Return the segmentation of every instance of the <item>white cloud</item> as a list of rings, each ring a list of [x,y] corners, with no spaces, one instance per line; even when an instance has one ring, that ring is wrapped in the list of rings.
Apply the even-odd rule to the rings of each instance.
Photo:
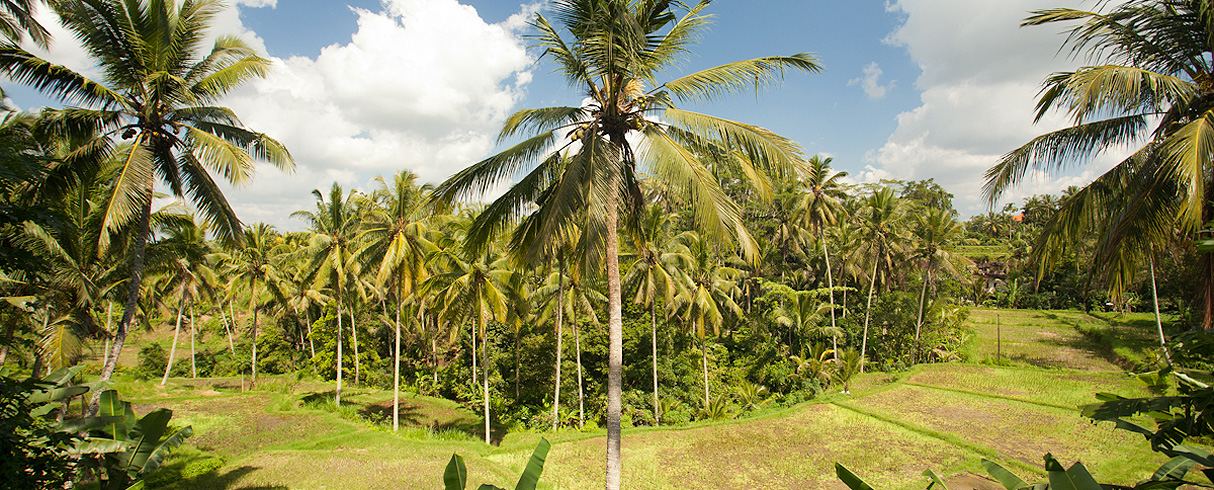
[[[244,222],[267,221],[286,228],[299,228],[303,224],[286,218],[293,211],[312,208],[311,188],[328,188],[334,181],[348,188],[367,190],[375,174],[387,175],[409,168],[424,181],[437,182],[485,156],[493,148],[495,133],[522,95],[534,60],[526,53],[521,30],[534,7],[527,7],[501,24],[486,24],[473,8],[450,0],[385,0],[383,11],[356,10],[358,28],[347,43],[328,46],[315,58],[273,59],[274,69],[268,78],[251,82],[224,102],[238,113],[247,126],[275,137],[289,148],[298,165],[294,174],[285,175],[266,165],[248,187],[227,192],[230,199]],[[260,43],[240,22],[234,11],[226,27]],[[246,4],[271,3],[246,0]]]
[[[920,106],[897,117],[898,126],[881,148],[870,152],[867,158],[881,174],[903,179],[934,178],[956,196],[955,204],[962,215],[984,212],[987,204],[981,198],[982,174],[1004,154],[1036,136],[1068,124],[1063,115],[1051,114],[1034,126],[1033,109],[1042,79],[1053,72],[1072,68],[1078,64],[1057,53],[1065,38],[1059,26],[1019,28],[1019,23],[1033,9],[1079,5],[1079,1],[1051,0],[1013,0],[981,3],[980,7],[969,0],[897,0],[887,7],[905,15],[905,21],[885,42],[904,47],[923,71],[915,86],[921,91]],[[1110,167],[1117,160],[1111,156],[1077,167],[1062,175],[1035,175],[1007,194],[1001,202],[1016,201],[1034,193],[1057,193],[1070,185],[1086,183]]]
[[[888,91],[894,87],[894,80],[885,85],[881,85],[880,78],[883,74],[883,71],[876,62],[872,62],[862,70],[863,76],[849,80],[847,86],[853,86],[859,84],[869,99],[880,99],[884,97]]]

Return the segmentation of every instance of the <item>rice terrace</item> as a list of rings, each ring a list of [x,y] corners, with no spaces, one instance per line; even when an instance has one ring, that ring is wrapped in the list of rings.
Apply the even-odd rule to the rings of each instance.
[[[548,0],[522,4],[484,0],[10,0],[0,5],[0,488],[105,490],[818,488],[846,490],[1169,490],[1214,487],[1214,420],[1204,414],[1214,401],[1214,199],[1214,23],[1214,0],[790,1]]]

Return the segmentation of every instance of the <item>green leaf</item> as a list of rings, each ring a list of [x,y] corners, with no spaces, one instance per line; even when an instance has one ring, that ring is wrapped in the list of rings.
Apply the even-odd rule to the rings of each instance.
[[[125,417],[110,416],[106,417],[99,416],[97,417],[89,417],[73,419],[66,419],[56,427],[56,430],[63,432],[75,432],[90,431],[102,428],[106,426],[124,421]]]
[[[138,421],[130,432],[131,439],[135,442],[134,448],[128,453],[118,457],[121,464],[132,479],[136,478],[141,472],[149,459],[157,448],[157,444],[164,433],[172,412],[166,409],[158,409],[147,414]]]
[[[1182,456],[1176,456],[1160,467],[1155,471],[1151,478],[1152,481],[1175,480],[1183,479],[1196,462],[1192,459]]]
[[[501,488],[493,485],[487,484],[483,484],[479,486],[477,490],[505,490]]]
[[[922,475],[927,477],[931,480],[926,488],[929,490],[936,486],[943,490],[948,490],[947,486],[944,482],[935,472],[930,469],[925,469]]]
[[[1027,483],[998,464],[983,458],[981,462],[987,472],[1008,490],[1015,490],[1029,486]]]
[[[462,459],[459,455],[454,453],[444,472],[444,486],[445,490],[464,490],[466,483],[466,469]]]
[[[126,490],[143,490],[145,485],[143,480],[141,480],[136,482],[129,486]]]
[[[1051,490],[1103,490],[1101,486],[1081,463],[1077,462],[1068,469],[1063,469],[1062,465],[1052,455],[1047,453],[1045,457],[1046,466]]]
[[[157,446],[155,450],[151,452],[143,464],[139,471],[139,475],[144,476],[151,472],[156,470],[162,463],[172,449],[181,445],[185,439],[193,435],[192,426],[187,426],[167,438]]]
[[[837,462],[835,466],[837,477],[852,490],[873,490],[873,488],[847,469]]]
[[[542,472],[546,457],[551,445],[545,438],[541,438],[533,452],[529,461],[514,490],[535,490]]]
[[[68,386],[70,387],[52,388],[35,392],[30,395],[28,399],[31,404],[40,404],[56,402],[76,397],[88,392],[90,388],[83,386]]]

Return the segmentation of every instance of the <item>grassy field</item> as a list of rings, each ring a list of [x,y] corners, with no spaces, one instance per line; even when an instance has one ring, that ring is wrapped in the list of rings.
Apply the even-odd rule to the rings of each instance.
[[[870,373],[853,383],[852,395],[832,394],[804,404],[743,419],[678,427],[629,429],[624,434],[624,482],[631,489],[700,488],[844,488],[834,477],[833,464],[840,461],[880,489],[922,488],[925,467],[950,476],[953,488],[999,488],[994,483],[979,477],[981,457],[998,461],[1030,481],[1042,477],[1041,456],[1049,451],[1065,462],[1081,460],[1104,482],[1130,484],[1145,477],[1167,459],[1151,452],[1140,437],[1080,418],[1075,407],[1092,402],[1097,391],[1138,397],[1149,393],[1121,368],[1152,355],[1150,315],[1095,316],[1077,312],[1047,312],[979,309],[972,314],[973,352],[986,363],[922,365],[900,374]],[[432,488],[440,486],[443,468],[454,451],[465,457],[471,489],[485,482],[511,487],[536,442],[543,436],[554,442],[542,480],[542,488],[589,489],[602,487],[605,445],[603,431],[502,434],[499,446],[487,446],[479,440],[480,418],[447,400],[411,395],[402,398],[403,430],[395,434],[381,421],[390,416],[391,393],[364,389],[345,390],[340,410],[328,403],[332,388],[325,383],[278,378],[266,380],[257,391],[241,393],[239,380],[172,380],[166,389],[155,388],[155,382],[123,382],[117,387],[142,412],[160,406],[175,410],[174,425],[193,424],[196,434],[151,482],[154,489],[329,489]]]

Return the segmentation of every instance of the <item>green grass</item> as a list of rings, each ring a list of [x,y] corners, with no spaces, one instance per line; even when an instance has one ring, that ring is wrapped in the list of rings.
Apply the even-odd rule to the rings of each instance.
[[[738,420],[698,423],[682,427],[644,428],[624,430],[624,480],[630,489],[748,487],[839,488],[832,464],[840,462],[880,489],[923,489],[922,470],[929,467],[949,478],[984,473],[978,461],[991,457],[1029,481],[1042,478],[1041,456],[1049,451],[1065,462],[1082,460],[1102,482],[1132,483],[1149,475],[1164,459],[1149,451],[1141,437],[1081,419],[1074,407],[1092,402],[1097,391],[1134,397],[1149,393],[1120,367],[1151,355],[1152,317],[1089,315],[1079,312],[975,309],[969,321],[974,332],[970,347],[980,361],[1002,355],[1002,362],[924,365],[899,374],[869,373],[854,378],[850,396],[832,392],[815,401]],[[118,387],[141,414],[160,405],[175,410],[174,425],[193,424],[197,435],[171,457],[151,488],[246,489],[306,488],[311,489],[433,488],[440,485],[442,472],[453,451],[465,457],[471,489],[485,482],[511,488],[540,436],[553,442],[540,488],[600,488],[603,480],[605,431],[524,432],[501,434],[499,446],[480,443],[481,418],[449,400],[402,394],[402,431],[391,432],[391,392],[355,387],[344,389],[342,408],[333,407],[331,383],[290,377],[265,377],[255,392],[241,392],[239,378],[212,380],[172,379],[164,390],[156,382],[120,381]]]

